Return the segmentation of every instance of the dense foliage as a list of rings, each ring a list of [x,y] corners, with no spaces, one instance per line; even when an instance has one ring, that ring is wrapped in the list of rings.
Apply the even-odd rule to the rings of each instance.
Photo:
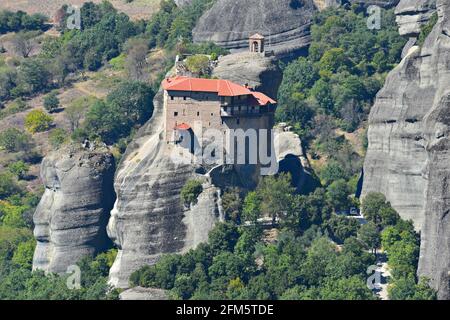
[[[202,193],[203,189],[201,181],[197,180],[188,180],[181,190],[181,198],[185,205],[189,206],[191,204],[196,204],[197,202],[198,196]]]
[[[47,17],[41,14],[37,14],[29,15],[22,11],[13,12],[5,10],[0,10],[0,35],[9,32],[16,32],[24,30],[45,30],[46,26]]]
[[[381,237],[394,271],[394,281],[389,292],[393,298],[397,297],[431,299],[436,297],[424,280],[417,284],[414,274],[417,268],[418,238],[411,223],[398,219],[388,219],[383,226],[372,222],[361,226],[355,219],[333,214],[323,190],[319,189],[307,196],[296,195],[290,185],[289,176],[283,175],[278,178],[266,177],[254,192],[249,192],[243,200],[235,189],[224,194],[224,210],[233,212],[233,218],[217,225],[209,235],[209,241],[184,255],[165,255],[155,266],[146,266],[133,273],[130,279],[131,285],[168,289],[173,298],[188,299],[376,299],[375,295],[366,286],[367,268],[375,263],[375,255],[367,250],[379,248]],[[368,201],[372,211],[389,209],[395,212],[380,194],[368,194]],[[277,240],[271,238],[267,230],[275,230],[264,222],[264,217],[268,217],[272,223],[279,223]],[[410,290],[405,293],[404,285]],[[391,230],[405,230],[398,233]]]
[[[151,116],[153,112],[153,98],[154,94],[150,86],[141,82],[128,81],[120,83],[104,100],[97,100],[86,113],[86,120],[82,128],[75,130],[74,135],[75,139],[86,138],[94,139],[98,138],[107,143],[112,144],[116,142],[121,138],[129,136],[133,128],[143,125]]]
[[[191,4],[182,8],[178,7],[173,0],[162,0],[160,12],[156,13],[147,26],[146,33],[150,40],[150,46],[152,47],[156,46],[173,48],[176,44],[189,43],[192,39],[192,31],[195,25],[195,24],[205,10],[206,11],[216,0],[193,0]]]
[[[286,68],[282,84],[278,95],[280,107],[278,111],[278,120],[291,122],[301,131],[314,127],[314,115],[327,115],[332,117],[336,124],[346,130],[354,130],[365,117],[376,94],[383,84],[385,72],[390,70],[399,60],[405,40],[398,35],[397,27],[393,10],[382,12],[382,29],[373,31],[368,29],[366,18],[363,13],[344,9],[328,9],[316,15],[312,29],[312,43],[309,49],[308,57],[303,57],[291,63]]]

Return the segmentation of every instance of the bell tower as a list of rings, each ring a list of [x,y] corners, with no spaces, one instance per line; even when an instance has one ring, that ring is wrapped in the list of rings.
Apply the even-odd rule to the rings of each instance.
[[[249,46],[250,52],[259,53],[261,54],[264,53],[265,48],[264,47],[264,36],[258,33],[256,33],[249,38]]]

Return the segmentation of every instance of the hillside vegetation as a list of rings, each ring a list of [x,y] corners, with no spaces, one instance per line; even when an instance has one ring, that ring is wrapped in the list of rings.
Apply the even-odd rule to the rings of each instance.
[[[284,76],[278,98],[277,121],[288,122],[301,137],[321,185],[308,194],[298,194],[291,185],[291,177],[285,174],[263,178],[255,190],[245,191],[233,188],[224,191],[222,201],[226,222],[218,224],[209,236],[209,241],[183,255],[165,255],[156,265],[143,267],[131,275],[130,285],[165,289],[177,299],[378,299],[367,286],[367,268],[375,263],[380,248],[386,252],[393,276],[389,290],[390,299],[435,299],[435,293],[428,287],[427,279],[418,279],[416,273],[420,242],[411,222],[402,220],[382,194],[368,194],[361,204],[356,196],[366,142],[364,137],[365,121],[376,94],[383,84],[386,73],[398,63],[405,40],[398,35],[392,11],[383,11],[382,30],[367,30],[365,14],[356,7],[345,9],[328,9],[316,15],[312,28],[312,43],[308,55],[283,65]],[[107,285],[107,276],[116,254],[115,248],[77,263],[82,272],[81,288],[71,291],[66,285],[67,277],[31,271],[34,246],[32,215],[42,192],[38,177],[38,168],[43,156],[67,143],[89,140],[108,145],[118,161],[136,132],[153,114],[152,100],[162,78],[172,66],[175,55],[180,53],[207,54],[216,57],[227,52],[211,43],[192,44],[192,30],[201,14],[213,4],[214,0],[193,0],[191,5],[179,9],[172,0],[162,0],[159,11],[148,20],[133,20],[109,3],[85,3],[81,9],[83,25],[81,30],[67,30],[64,16],[56,36],[46,35],[38,19],[21,15],[20,23],[0,39],[0,82],[0,299],[118,299],[118,292]],[[183,201],[194,204],[202,187],[198,181],[190,181],[183,189]],[[368,223],[361,225],[348,211],[363,206]],[[28,19],[38,22],[32,28],[21,21]]]
[[[14,25],[8,22],[2,32],[9,32],[0,39],[0,117],[0,299],[114,299],[118,297],[116,291],[108,291],[107,276],[115,256],[115,250],[78,262],[82,273],[82,287],[78,290],[69,290],[66,284],[67,276],[45,275],[41,272],[30,272],[35,244],[32,232],[33,226],[32,216],[43,190],[39,178],[39,165],[43,157],[52,150],[57,150],[64,144],[83,141],[88,139],[109,145],[118,162],[135,131],[151,117],[153,96],[159,85],[160,80],[173,63],[175,55],[181,50],[199,53],[225,52],[212,44],[194,45],[190,42],[190,31],[195,21],[211,1],[195,0],[193,6],[185,7],[187,20],[181,20],[182,13],[172,1],[161,1],[161,12],[149,21],[140,20],[135,22],[108,2],[97,4],[86,2],[81,9],[83,25],[81,30],[68,30],[64,22],[67,17],[62,17],[62,24],[58,28],[58,36],[46,33],[45,17],[38,15],[28,15],[17,12]],[[0,26],[4,26],[3,22],[6,14],[0,14]],[[32,48],[25,54],[20,48]],[[162,42],[152,41],[157,36]]]

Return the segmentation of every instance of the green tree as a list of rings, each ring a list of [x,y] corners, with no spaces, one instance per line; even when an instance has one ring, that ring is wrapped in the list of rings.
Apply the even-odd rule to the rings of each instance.
[[[8,171],[14,175],[19,179],[24,179],[27,175],[29,171],[30,167],[30,166],[23,161],[21,160],[19,160],[8,165]]]
[[[106,97],[106,101],[99,101],[95,102],[86,115],[86,119],[84,126],[91,136],[100,138],[107,143],[114,143],[119,139],[128,136],[133,128],[144,124],[151,116],[153,112],[153,91],[149,86],[143,83],[131,81],[122,83]]]
[[[57,149],[66,142],[68,138],[68,134],[64,129],[60,128],[55,128],[57,129],[52,130],[49,135],[49,139],[50,143],[54,149]]]
[[[390,204],[386,199],[384,195],[380,193],[376,193],[372,192],[367,194],[362,201],[361,209],[363,214],[366,219],[373,222],[378,225],[383,227],[396,224],[400,218],[397,212],[392,208]]]
[[[51,75],[45,62],[39,59],[35,58],[29,58],[24,61],[20,66],[18,75],[20,84],[22,84],[25,89],[27,93],[31,94],[39,92],[49,87],[51,80]]]
[[[195,55],[188,57],[186,60],[186,65],[189,71],[193,72],[194,73],[199,74],[199,76],[203,76],[208,75],[210,62],[209,57],[205,55]]]
[[[226,219],[228,219],[236,222],[240,222],[240,217],[242,210],[242,200],[240,196],[239,192],[240,191],[236,188],[228,190],[223,194],[222,199],[222,204],[224,212]]]
[[[57,96],[58,92],[54,91],[52,91],[52,92],[44,97],[44,107],[47,111],[51,113],[58,109],[60,106],[60,102]]]
[[[7,202],[2,202],[4,203],[0,203],[0,210],[1,220],[3,225],[12,227],[17,228],[22,228],[27,227],[27,224],[23,217],[23,213],[24,214],[28,208],[25,206],[19,206],[13,205]]]
[[[25,118],[25,124],[24,122],[25,127],[30,133],[34,133],[46,131],[49,129],[53,122],[53,118],[44,112],[40,110],[34,110],[30,112],[29,112]]]
[[[72,132],[79,128],[81,121],[85,116],[88,109],[90,105],[94,104],[97,100],[94,98],[89,96],[87,97],[82,97],[75,100],[71,102],[69,106],[65,108],[65,115],[71,127]]]
[[[324,224],[329,232],[332,239],[339,243],[342,243],[348,238],[356,236],[359,228],[359,222],[355,219],[344,217],[345,216],[332,215],[331,219],[330,219]]]
[[[404,277],[396,278],[393,283],[390,284],[388,288],[388,295],[391,300],[436,300],[436,292],[430,288],[427,279],[421,279],[417,285],[414,275],[408,275]]]
[[[322,79],[319,79],[314,85],[311,90],[311,94],[315,99],[318,105],[323,112],[327,114],[332,114],[334,111],[334,102],[332,94],[332,87],[329,82]]]
[[[28,150],[30,148],[32,139],[29,135],[24,132],[19,130],[16,128],[10,128],[0,132],[0,149],[3,149],[9,152],[16,152]]]
[[[292,199],[295,189],[291,184],[291,179],[290,174],[283,173],[278,177],[268,176],[263,178],[259,183],[257,191],[261,199],[261,204],[260,206],[262,215],[273,219],[277,218],[286,218],[293,214],[292,209]]]
[[[337,211],[348,209],[350,207],[351,203],[349,199],[350,192],[347,184],[344,179],[340,179],[330,184],[327,188],[327,196],[328,200],[333,208]]]
[[[243,218],[248,221],[250,221],[255,224],[260,217],[261,211],[261,202],[262,200],[260,196],[257,192],[253,191],[248,193],[244,200],[243,209]]]
[[[309,286],[317,286],[321,284],[324,279],[328,276],[327,271],[327,266],[335,263],[337,257],[337,253],[336,246],[326,238],[322,237],[315,240],[314,241],[311,246],[308,250],[306,259],[305,259],[301,268],[302,274],[306,281]]]
[[[208,235],[208,242],[210,247],[210,251],[215,254],[222,252],[228,251],[229,252],[233,252],[235,246],[239,238],[239,234],[236,227],[229,223],[218,223],[214,228]]]
[[[375,300],[376,298],[370,289],[369,290],[365,281],[362,277],[352,276],[352,277],[335,280],[334,279],[326,282],[325,286],[320,290],[320,298],[324,300]]]
[[[380,234],[377,226],[372,222],[368,222],[367,224],[362,225],[358,233],[358,237],[362,242],[366,244],[367,248],[370,248],[375,254],[378,247],[379,247],[381,243]]]
[[[202,193],[203,189],[201,181],[197,180],[190,180],[186,182],[181,191],[181,198],[183,202],[185,205],[196,204],[197,202],[198,196]]]
[[[2,200],[8,197],[21,192],[21,188],[20,187],[17,183],[15,178],[14,177],[11,173],[0,173],[0,200]]]
[[[389,247],[388,256],[388,262],[389,266],[393,269],[393,274],[397,276],[404,276],[410,274],[415,274],[417,267],[419,256],[420,247],[415,243],[406,239],[401,240],[396,242]]]
[[[335,160],[331,160],[327,162],[327,163],[320,171],[320,177],[324,185],[328,185],[335,181],[342,179],[346,179],[349,177],[348,176],[343,167],[343,166],[336,161]]]
[[[32,263],[33,259],[34,249],[35,251],[36,241],[33,239],[28,240],[28,241],[20,243],[14,253],[12,260],[13,263],[23,268],[29,269],[31,270]]]

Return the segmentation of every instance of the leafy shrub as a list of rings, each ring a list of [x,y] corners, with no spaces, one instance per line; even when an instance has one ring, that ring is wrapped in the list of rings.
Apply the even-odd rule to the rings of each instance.
[[[58,94],[58,92],[57,91],[53,91],[44,97],[44,107],[47,111],[51,113],[58,109],[60,106],[60,102],[57,96]]]
[[[189,71],[199,75],[200,76],[204,76],[209,74],[209,68],[210,60],[208,56],[204,55],[195,55],[188,57],[186,60],[186,65]]]
[[[20,98],[18,98],[10,104],[7,108],[0,111],[0,119],[8,116],[14,114],[24,111],[28,109],[28,106],[24,100]],[[1,71],[0,73],[0,78],[1,76]],[[1,78],[0,81],[1,83]]]
[[[418,45],[423,46],[424,43],[426,39],[431,32],[438,21],[438,16],[437,12],[433,14],[427,24],[422,27],[418,39]]]
[[[20,187],[17,183],[15,178],[14,177],[11,173],[0,173],[0,200],[21,192],[21,188]]]
[[[19,130],[15,128],[10,128],[5,130],[0,133],[0,149],[3,149],[9,152],[15,152],[24,151],[29,149],[32,140],[30,136],[24,132]]]
[[[198,196],[202,193],[203,189],[201,181],[197,180],[190,180],[186,182],[181,191],[181,198],[183,202],[187,205],[192,204],[196,204]]]
[[[30,133],[34,133],[46,131],[50,128],[53,122],[53,118],[44,112],[40,110],[34,110],[27,114],[25,118],[25,127]]]
[[[54,149],[57,149],[66,142],[68,138],[68,134],[67,133],[64,129],[60,128],[55,128],[57,129],[52,130],[49,135],[49,139],[50,143]]]
[[[8,165],[8,171],[12,173],[14,175],[19,179],[24,179],[26,176],[30,168],[28,164],[21,160],[14,162]]]
[[[27,241],[20,243],[14,253],[12,260],[13,263],[23,268],[27,269],[31,269],[32,265],[33,257],[36,244],[36,240],[35,239],[31,239]]]

